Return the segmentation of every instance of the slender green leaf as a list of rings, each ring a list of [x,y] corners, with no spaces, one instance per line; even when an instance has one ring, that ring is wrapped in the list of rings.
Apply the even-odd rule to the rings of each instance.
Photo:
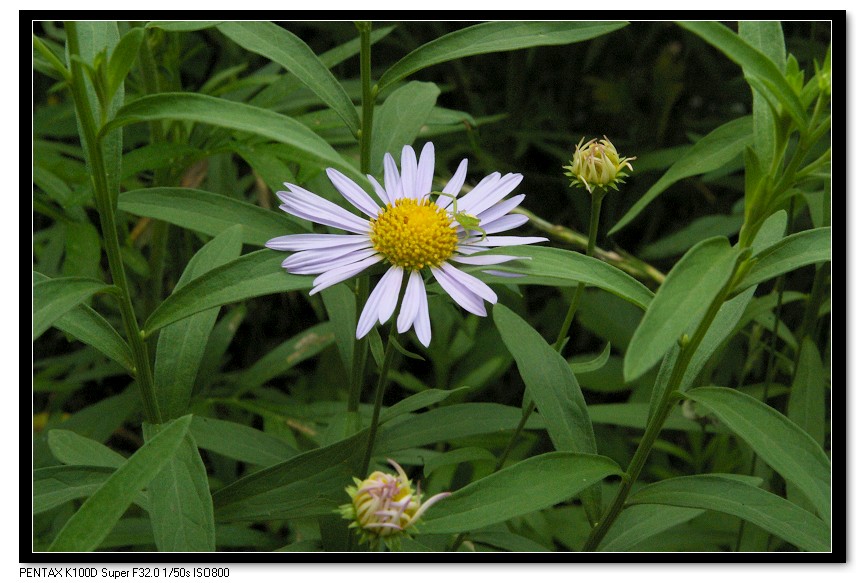
[[[614,552],[627,551],[644,540],[703,514],[705,510],[697,508],[682,508],[665,505],[644,504],[625,508],[604,538],[598,549],[603,552]]]
[[[786,51],[782,27],[779,21],[740,21],[738,25],[739,36],[753,47],[765,55],[781,70],[785,65]],[[757,89],[752,89],[753,102],[754,138],[754,147],[763,168],[770,168],[775,149],[775,118],[773,114],[772,107],[767,100]]]
[[[434,405],[452,397],[465,394],[470,387],[464,387],[451,390],[433,389],[427,389],[410,396],[383,410],[381,414],[380,423],[384,423],[405,414]]]
[[[414,50],[395,64],[382,75],[378,84],[380,90],[426,67],[467,56],[539,46],[560,45],[573,43],[594,38],[615,31],[627,25],[623,22],[489,22],[468,27],[440,37]]]
[[[822,227],[816,229],[806,230],[786,237],[755,255],[752,259],[753,265],[734,293],[798,268],[807,265],[831,260],[831,227]]]
[[[786,79],[780,68],[768,57],[756,49],[721,23],[705,21],[700,22],[692,21],[690,22],[678,22],[679,26],[696,34],[725,54],[734,62],[742,67],[746,77],[752,85],[762,86],[777,98],[799,127],[804,128],[807,122],[805,111],[799,98]]]
[[[190,432],[199,448],[211,451],[239,461],[262,466],[271,466],[285,461],[297,455],[297,451],[282,440],[275,436],[241,424],[213,418],[194,416],[190,428]]]
[[[788,417],[809,435],[819,444],[823,443],[825,436],[825,393],[823,364],[818,350],[814,342],[807,336],[802,342],[796,376],[793,380],[788,405]]]
[[[493,319],[505,344],[515,360],[527,390],[545,421],[547,428],[556,450],[592,454],[597,453],[595,438],[584,397],[568,364],[560,354],[549,345],[543,337],[528,324],[501,303],[494,305]]]
[[[504,530],[502,531],[494,531],[474,532],[470,534],[470,540],[474,542],[489,545],[506,551],[515,552],[551,552],[551,550],[538,543],[531,539]]]
[[[332,323],[324,322],[308,329],[283,342],[260,359],[242,373],[236,383],[248,389],[266,384],[270,380],[284,373],[299,363],[317,354],[332,344],[334,340],[334,335],[332,331]]]
[[[657,504],[713,510],[733,515],[748,521],[789,542],[807,551],[830,551],[830,531],[828,526],[812,514],[784,499],[742,480],[743,476],[734,476],[723,474],[712,474],[674,478],[654,483],[631,495],[628,504]]]
[[[276,24],[269,22],[250,22],[226,22],[218,26],[219,31],[247,50],[261,55],[279,64],[289,71],[341,117],[352,134],[357,134],[360,121],[356,110],[349,96],[328,68],[300,38]]]
[[[218,518],[223,521],[246,521],[295,518],[305,516],[328,515],[340,504],[348,500],[344,488],[351,483],[351,479],[367,438],[368,431],[364,430],[346,439],[329,446],[306,452],[286,461],[251,474],[214,493],[213,498]]]
[[[134,64],[137,57],[140,45],[146,33],[143,28],[136,27],[129,30],[120,40],[111,55],[108,65],[107,75],[108,87],[108,95],[113,96],[116,91],[124,81],[126,76]]]
[[[322,296],[334,336],[336,345],[347,375],[351,370],[353,357],[356,341],[355,336],[357,319],[356,314],[357,309],[355,296],[349,285],[339,284],[330,287],[322,291]]]
[[[596,404],[588,406],[589,415],[594,425],[603,424],[641,429],[646,429],[650,407],[649,403],[633,402],[631,403],[616,403]],[[667,430],[688,431],[703,431],[703,427],[696,421],[684,417],[680,408],[676,408],[665,421],[663,428]],[[707,425],[705,431],[709,432],[728,432],[722,427]]]
[[[401,420],[396,420],[380,429],[375,451],[379,455],[391,454],[393,452],[443,441],[447,441],[469,436],[501,432],[512,432],[522,416],[520,408],[492,403],[463,403],[438,408]],[[533,414],[526,425],[526,429],[537,429],[545,427],[540,417]]]
[[[63,268],[62,272],[64,276],[79,276],[99,279],[101,275],[101,269],[100,265],[102,252],[102,248],[99,233],[92,223],[88,221],[74,222],[65,225],[64,229],[66,238],[64,252]]]
[[[161,330],[157,344],[154,371],[154,383],[157,401],[163,415],[169,419],[186,414],[201,360],[206,347],[208,338],[217,318],[219,308],[212,308],[166,326]],[[175,288],[175,293],[192,280],[236,258],[241,252],[241,230],[239,226],[229,228],[202,247],[192,258],[183,272]]]
[[[480,279],[488,283],[527,284],[567,287],[576,287],[581,282],[590,287],[599,287],[644,309],[649,305],[653,296],[651,291],[635,279],[619,269],[598,259],[576,252],[548,247],[517,246],[496,248],[495,253],[529,258],[522,261],[513,261],[496,266],[496,270],[511,273],[524,274],[523,278],[511,278],[485,274],[482,268],[467,269]]]
[[[752,120],[750,116],[745,116],[726,123],[712,131],[697,142],[668,169],[661,177],[628,211],[610,230],[609,234],[615,233],[630,223],[656,198],[673,184],[681,179],[721,168],[743,152],[746,146],[752,144]]]
[[[61,462],[68,465],[93,466],[117,468],[127,461],[125,457],[99,442],[71,431],[59,429],[53,429],[48,432],[48,444],[52,454]]]
[[[55,327],[73,336],[79,340],[95,348],[131,372],[133,368],[133,361],[130,348],[114,328],[103,317],[87,305],[78,305],[67,312],[53,323]],[[50,280],[47,276],[33,271],[33,283]]]
[[[742,215],[708,215],[696,219],[679,231],[660,239],[645,247],[639,254],[642,259],[649,260],[670,257],[683,253],[698,243],[708,238],[719,236],[730,236],[736,234],[742,226],[743,220]]]
[[[100,442],[106,441],[132,414],[141,408],[141,398],[135,382],[133,382],[122,393],[105,398],[77,412],[60,424],[59,428],[72,431],[82,436],[90,438]]]
[[[132,123],[168,119],[198,122],[255,134],[295,147],[312,161],[319,163],[322,167],[331,166],[340,170],[360,184],[367,182],[365,177],[350,163],[337,153],[327,142],[301,123],[289,117],[261,108],[204,95],[191,93],[164,93],[142,97],[127,104],[119,110],[113,120],[104,128],[103,132]]]
[[[77,306],[95,294],[112,290],[113,286],[108,285],[104,282],[95,279],[78,277],[70,277],[66,278],[44,279],[33,284],[33,337],[34,341],[58,320]]]
[[[243,243],[262,246],[270,239],[281,235],[305,232],[306,228],[285,213],[268,210],[230,197],[200,190],[183,188],[156,187],[120,193],[118,208],[133,214],[162,220],[187,229],[214,236],[235,225],[241,227]]]
[[[112,468],[97,466],[65,466],[53,466],[35,469],[33,473],[33,515],[40,514],[69,501],[90,496],[108,479],[112,472]]]
[[[546,508],[575,496],[586,488],[608,476],[621,474],[621,470],[615,462],[603,456],[565,452],[552,452],[527,459],[468,485],[432,506],[426,514],[421,528],[425,534],[446,533],[458,533],[486,527],[525,514]]]
[[[688,328],[691,323],[699,320],[706,311],[714,298],[724,287],[735,266],[738,253],[723,236],[706,240],[691,249],[673,268],[658,290],[643,319],[632,337],[624,358],[624,375],[626,380],[635,379],[659,361]]]
[[[489,450],[478,447],[465,447],[451,450],[424,461],[424,476],[427,477],[433,472],[439,468],[453,466],[464,462],[482,460],[490,462],[495,462],[496,458]]]
[[[48,550],[66,552],[87,551],[95,549],[110,531],[132,501],[136,494],[154,478],[180,445],[189,427],[191,415],[172,422],[156,437],[137,451],[118,469],[105,482],[93,495],[89,497],[65,525],[50,546]]]
[[[574,359],[569,360],[568,364],[574,374],[578,375],[598,370],[604,367],[607,363],[609,359],[611,343],[609,341],[598,356],[586,358]]]
[[[401,152],[404,145],[411,145],[433,109],[440,90],[435,84],[412,81],[394,91],[376,111],[373,121],[373,133],[371,151],[371,168],[374,173],[382,172],[384,153],[390,153],[397,161],[401,161]]]
[[[161,552],[215,552],[215,529],[212,501],[209,488],[207,472],[195,442],[188,432],[179,446],[148,487],[150,506],[149,512],[157,550]],[[146,439],[151,442],[159,432],[159,427],[145,424],[144,431]]]
[[[791,484],[799,488],[815,507],[819,516],[829,522],[831,512],[830,487],[830,462],[823,449],[814,439],[789,419],[771,407],[741,392],[726,388],[714,387],[706,387],[689,390],[687,396],[710,410],[726,425],[752,448],[754,452]]]
[[[312,287],[312,277],[289,275],[281,268],[282,256],[268,249],[264,249],[240,257],[193,280],[165,300],[151,315],[144,327],[146,334],[196,313],[218,306],[268,294],[308,289]]]

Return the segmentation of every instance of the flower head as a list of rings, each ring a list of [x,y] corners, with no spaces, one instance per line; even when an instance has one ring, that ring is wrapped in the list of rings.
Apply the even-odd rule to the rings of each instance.
[[[352,521],[349,527],[358,530],[361,543],[368,542],[372,548],[382,541],[391,548],[401,537],[412,531],[425,511],[436,502],[450,495],[448,491],[435,495],[422,504],[422,494],[414,489],[403,468],[391,459],[387,460],[399,474],[395,475],[375,470],[365,481],[354,477],[355,485],[345,488],[352,501],[339,507],[340,514],[345,518]]]
[[[584,137],[576,147],[572,161],[569,166],[563,166],[566,170],[565,175],[572,178],[571,186],[576,185],[582,185],[591,193],[595,188],[599,187],[604,190],[611,188],[617,190],[616,184],[622,182],[627,175],[623,169],[633,170],[630,161],[636,157],[621,158],[613,144],[605,137],[601,140],[593,139],[584,144]]]
[[[329,179],[346,200],[366,217],[362,218],[323,198],[296,185],[285,183],[288,190],[275,193],[283,203],[280,208],[289,214],[324,225],[347,231],[352,234],[310,234],[288,235],[271,239],[266,245],[272,249],[295,252],[281,264],[291,274],[317,274],[311,294],[355,276],[379,262],[390,266],[373,290],[360,316],[356,332],[357,339],[365,336],[377,322],[384,323],[395,313],[400,291],[406,279],[404,295],[397,319],[397,331],[402,333],[413,327],[423,346],[430,346],[431,332],[424,277],[428,270],[449,296],[470,313],[486,316],[484,300],[494,304],[498,298],[491,288],[475,277],[457,268],[454,264],[488,266],[522,258],[508,255],[472,256],[493,247],[534,243],[548,240],[541,237],[488,236],[520,226],[529,219],[523,214],[509,214],[526,196],[522,194],[503,200],[523,180],[520,174],[490,174],[463,196],[459,195],[466,178],[467,160],[461,162],[456,172],[440,193],[433,200],[434,149],[432,143],[426,143],[418,160],[411,146],[403,146],[400,170],[390,153],[384,156],[384,188],[373,176],[367,176],[380,202],[375,200],[357,184],[335,169],[326,169]]]

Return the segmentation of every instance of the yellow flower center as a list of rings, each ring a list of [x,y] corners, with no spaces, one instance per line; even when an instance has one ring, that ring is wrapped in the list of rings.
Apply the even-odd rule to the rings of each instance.
[[[387,206],[379,213],[378,217],[370,221],[372,231],[370,235],[374,249],[383,255],[392,264],[409,270],[419,270],[426,266],[437,267],[454,254],[458,240],[456,229],[452,227],[453,217],[437,205],[427,199],[418,200],[409,198],[402,198]]]

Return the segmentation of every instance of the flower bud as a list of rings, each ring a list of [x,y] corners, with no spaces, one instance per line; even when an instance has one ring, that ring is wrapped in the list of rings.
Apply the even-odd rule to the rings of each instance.
[[[563,166],[568,171],[564,173],[573,179],[570,185],[584,186],[591,193],[597,186],[604,190],[611,188],[617,190],[616,184],[622,182],[627,175],[623,169],[633,170],[630,161],[636,159],[635,157],[621,158],[612,143],[605,136],[603,140],[592,139],[584,144],[584,137],[576,147],[573,159],[569,166]]]
[[[352,521],[349,527],[357,530],[361,543],[368,542],[371,547],[376,547],[380,541],[390,548],[396,548],[401,537],[415,531],[414,527],[426,510],[436,502],[450,495],[446,492],[435,495],[422,504],[422,495],[419,490],[415,490],[402,467],[390,458],[388,462],[398,471],[398,476],[376,470],[364,481],[354,478],[355,485],[347,487],[346,491],[353,501],[339,507],[340,514],[345,518]]]

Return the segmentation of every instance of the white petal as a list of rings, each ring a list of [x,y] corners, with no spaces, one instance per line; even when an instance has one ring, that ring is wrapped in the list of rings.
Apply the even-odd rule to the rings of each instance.
[[[386,153],[384,157],[384,168],[385,188],[390,199],[390,204],[403,197],[403,189],[400,179],[400,175],[395,162],[390,153]]]
[[[386,191],[380,184],[373,176],[368,174],[367,177],[374,189],[377,195],[384,205],[386,205],[391,202],[391,201]]]
[[[296,258],[300,255],[317,252],[302,252],[291,257],[284,261],[282,265],[289,273],[301,275],[314,274],[321,274],[343,266],[348,265],[367,258],[375,254],[375,250],[371,248],[358,250],[331,255],[327,257],[301,257],[295,262],[289,261]]]
[[[471,255],[475,253],[487,251],[488,249],[483,247],[461,244],[457,246],[457,250],[460,254],[467,255]]]
[[[418,338],[423,346],[428,347],[431,340],[431,331],[427,297],[425,289],[422,288],[420,296],[418,298],[418,304],[417,313],[414,322],[414,328]],[[418,272],[414,272],[418,277],[423,282]]]
[[[463,256],[455,255],[449,259],[462,264],[477,265],[491,265],[498,264],[514,260],[531,260],[531,257],[524,257],[504,255]]]
[[[419,198],[426,194],[430,193],[431,189],[435,166],[434,146],[432,142],[427,142],[423,148],[418,162],[417,173],[415,181],[415,190]]]
[[[331,181],[339,192],[355,207],[373,218],[378,216],[380,208],[366,192],[361,187],[337,170],[329,167],[326,172]]]
[[[289,213],[314,222],[358,233],[367,233],[370,229],[368,222],[333,203],[300,187],[289,184],[290,192],[279,191],[275,194],[285,203],[279,207]]]
[[[404,145],[402,152],[400,170],[403,196],[407,198],[418,199],[422,193],[416,192],[417,159],[414,151],[409,145]]]
[[[442,192],[456,196],[459,194],[464,184],[466,176],[468,160],[464,158],[460,163],[457,170],[443,189]]]
[[[411,271],[409,277],[398,318],[397,321],[397,330],[400,334],[406,332],[412,325],[416,317],[419,306],[419,298],[425,295],[423,280],[418,271]]]
[[[446,262],[442,264],[442,269],[449,275],[475,294],[483,298],[493,304],[497,303],[497,295],[489,286],[475,277],[460,270]]]
[[[486,316],[486,311],[483,303],[483,299],[477,295],[442,269],[436,268],[430,268],[435,278],[446,292],[462,307],[471,313],[481,316]]]
[[[482,226],[486,233],[491,234],[509,230],[516,228],[524,224],[529,220],[528,216],[520,214],[510,214],[490,222]]]
[[[457,201],[459,211],[465,211],[464,202],[467,200],[472,201],[468,198],[474,193],[480,193],[475,197],[483,195],[488,189],[493,189],[502,176],[497,172],[496,172],[485,177],[467,194]],[[452,200],[439,206],[449,210],[453,204]]]
[[[401,286],[403,274],[403,268],[394,265],[390,267],[379,282],[379,286],[383,286],[382,294],[382,298],[379,304],[378,316],[379,322],[383,324],[390,318],[394,311],[397,303]]]
[[[295,234],[282,236],[274,238],[268,241],[265,246],[272,249],[283,251],[303,251],[315,249],[321,249],[362,242],[365,241],[371,241],[367,235],[320,234],[317,233],[313,234]]]
[[[508,213],[520,204],[525,198],[526,194],[519,194],[507,200],[497,203],[488,209],[476,215],[481,221],[481,226],[488,222],[492,221],[503,216]]]
[[[356,275],[368,267],[383,260],[383,256],[374,255],[373,256],[359,262],[334,269],[318,276],[314,279],[313,283],[315,287],[310,291],[310,296],[326,288],[350,278]]]
[[[360,315],[356,332],[356,338],[360,339],[366,335],[371,330],[375,323],[381,310],[381,305],[383,301],[387,301],[387,295],[390,289],[388,281],[388,277],[396,266],[392,266],[385,274],[372,291]],[[401,268],[396,268],[402,272]]]
[[[466,242],[467,245],[486,247],[492,247],[529,244],[548,241],[546,237],[530,237],[508,236],[491,236],[484,239],[474,238]]]
[[[510,174],[503,176],[496,186],[479,194],[470,199],[474,191],[468,194],[460,202],[460,209],[473,215],[477,215],[495,204],[504,198],[514,190],[522,180],[523,176],[519,174]]]

